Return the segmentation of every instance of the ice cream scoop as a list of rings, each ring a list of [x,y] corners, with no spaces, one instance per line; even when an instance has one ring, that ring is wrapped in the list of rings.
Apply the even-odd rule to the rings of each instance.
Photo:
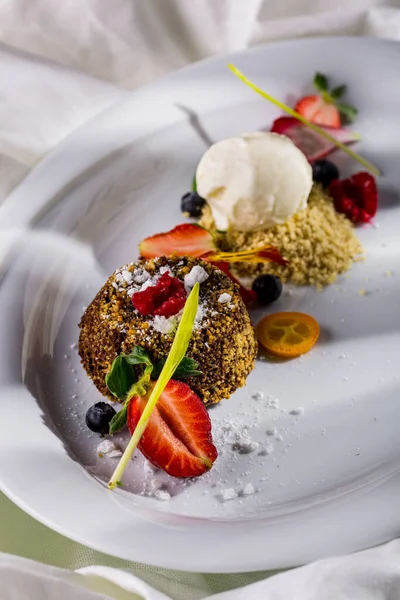
[[[254,231],[268,228],[284,222],[293,215],[306,207],[308,198],[312,185],[312,169],[305,156],[286,136],[273,133],[256,132],[223,140],[213,145],[205,152],[198,166],[196,176],[198,194],[209,203],[217,229],[223,231],[231,228],[241,231]]]

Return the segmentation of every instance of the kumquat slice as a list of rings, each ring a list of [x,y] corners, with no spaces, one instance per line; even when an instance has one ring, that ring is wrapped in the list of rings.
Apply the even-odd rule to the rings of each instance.
[[[318,338],[320,330],[318,323],[314,318],[307,314],[296,312],[281,312],[268,315],[261,320],[257,327],[257,334],[260,344],[271,354],[278,357],[287,358],[294,358],[306,353],[314,346]]]

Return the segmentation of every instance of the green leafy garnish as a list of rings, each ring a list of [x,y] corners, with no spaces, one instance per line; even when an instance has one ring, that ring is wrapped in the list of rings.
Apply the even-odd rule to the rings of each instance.
[[[338,86],[331,90],[330,95],[333,99],[337,100],[341,98],[343,96],[347,89],[347,87],[344,83],[343,85]]]
[[[348,104],[340,103],[336,102],[336,106],[341,114],[345,115],[350,122],[355,120],[358,111],[355,107]]]
[[[197,369],[199,364],[195,360],[189,357],[184,357],[172,376],[173,379],[184,379],[189,377],[201,375],[203,373]],[[152,379],[156,379],[159,377],[163,367],[167,359],[162,359],[155,364],[151,377]]]
[[[135,373],[132,366],[144,364],[151,370],[153,367],[150,357],[146,350],[139,346],[135,346],[130,354],[122,354],[116,357],[112,365],[111,369],[107,374],[105,378],[105,382],[110,392],[121,401],[124,401],[132,396],[132,388],[136,383]]]
[[[328,79],[324,74],[317,72],[314,78],[313,84],[316,90],[320,92],[324,101],[335,105],[341,114],[345,116],[349,122],[353,122],[358,112],[355,107],[343,102],[337,102],[345,93],[347,89],[347,85],[341,85],[334,88],[333,90],[329,91],[329,84]]]
[[[322,92],[328,90],[328,80],[326,76],[324,74],[317,72],[314,78],[314,86],[317,90]]]
[[[126,355],[122,355],[127,363],[131,365],[135,365],[144,364],[148,366],[152,366],[152,362],[148,353],[145,349],[140,346],[135,346],[130,354]]]
[[[120,411],[115,414],[110,422],[109,427],[109,434],[112,435],[117,432],[121,430],[126,426],[127,422],[127,414],[129,403],[130,402],[126,402],[126,403]]]
[[[146,428],[151,416],[153,410],[162,392],[185,356],[189,344],[193,329],[198,306],[199,294],[199,283],[196,283],[186,301],[181,320],[179,325],[170,351],[159,378],[155,384],[142,414],[129,443],[122,456],[108,484],[109,489],[114,489],[120,480]]]
[[[135,346],[130,354],[120,354],[114,361],[110,371],[105,377],[106,384],[111,393],[124,403],[124,407],[114,415],[109,426],[109,434],[112,435],[125,427],[127,422],[127,409],[131,398],[138,396],[145,396],[150,386],[150,381],[158,379],[164,366],[166,359],[161,359],[154,366],[147,351],[143,348],[139,346]],[[184,357],[173,374],[173,379],[182,379],[202,374],[197,370],[198,364],[196,361],[188,357]],[[135,371],[132,367],[136,365],[145,365],[145,368],[140,378],[136,381]]]
[[[238,69],[232,64],[228,64],[228,68],[244,83],[264,98],[282,110],[308,127],[312,130],[331,142],[333,145],[342,150],[349,156],[355,160],[376,176],[380,175],[380,170],[367,160],[336,139],[326,131],[313,123],[282,102],[278,100],[257,86],[251,81]]]
[[[151,376],[153,370],[153,366],[150,360],[150,364],[144,363],[147,364],[142,376],[126,391],[124,407],[114,415],[109,424],[109,434],[112,435],[124,428],[127,422],[127,413],[130,399],[137,396],[145,396],[147,393],[150,386]],[[131,369],[133,373],[132,366]]]
[[[128,393],[130,389],[135,382],[135,374],[131,366],[127,361],[125,355],[118,355],[115,359],[110,370],[105,377],[105,382],[107,387],[112,394],[121,401],[125,401]]]

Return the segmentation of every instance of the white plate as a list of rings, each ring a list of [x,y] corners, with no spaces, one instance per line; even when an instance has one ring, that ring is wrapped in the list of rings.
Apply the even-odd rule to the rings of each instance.
[[[86,471],[106,478],[116,461],[96,457],[97,438],[86,429],[82,419],[87,407],[101,398],[82,371],[75,349],[80,314],[110,272],[136,257],[139,239],[182,221],[179,209],[180,197],[189,187],[195,168],[207,142],[269,125],[278,112],[243,85],[226,69],[226,57],[189,67],[131,95],[74,134],[39,165],[5,203],[0,212],[1,239],[3,255],[0,291],[1,386],[0,487],[20,507],[61,533],[106,553],[159,566],[200,571],[239,571],[283,567],[376,544],[399,534],[398,498],[400,493],[399,458],[400,395],[398,358],[400,314],[400,199],[400,115],[399,44],[367,39],[336,38],[287,42],[254,49],[231,59],[251,78],[278,98],[286,99],[303,93],[317,70],[328,73],[336,83],[349,82],[349,100],[360,108],[357,126],[362,135],[361,152],[384,170],[380,179],[381,203],[376,225],[359,231],[369,258],[321,294],[309,289],[292,289],[272,309],[295,309],[313,314],[323,327],[319,345],[304,358],[283,364],[259,361],[245,388],[210,412],[221,454],[213,471],[194,483],[166,482],[173,496],[167,503],[141,495],[145,487],[142,459],[133,462],[125,479],[125,489],[111,493]],[[237,430],[247,425],[253,439],[274,449],[269,455],[236,454],[220,440],[224,421]],[[217,497],[223,488],[241,489],[250,481],[258,491],[253,495],[223,503]],[[338,156],[343,175],[358,167]],[[258,390],[265,392],[265,401],[251,397]],[[289,414],[300,406],[304,415]],[[271,407],[271,399],[278,399],[278,408]],[[262,311],[253,314],[256,323]]]

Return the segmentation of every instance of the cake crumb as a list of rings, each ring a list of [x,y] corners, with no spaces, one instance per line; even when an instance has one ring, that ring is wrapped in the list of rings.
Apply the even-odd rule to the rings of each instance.
[[[230,294],[226,293],[223,293],[219,296],[218,301],[218,302],[222,304],[226,304],[230,302],[232,298]]]
[[[193,288],[196,282],[200,284],[207,280],[209,276],[205,269],[199,265],[194,265],[191,270],[184,278],[184,283],[186,288]]]
[[[255,490],[254,486],[250,483],[247,483],[243,489],[242,491],[242,495],[246,496],[254,494]]]
[[[176,316],[171,317],[167,318],[163,316],[156,315],[153,320],[152,324],[154,329],[160,333],[165,334],[163,335],[170,333],[174,328],[177,322]]]
[[[100,457],[100,455],[105,456],[109,458],[118,458],[122,456],[122,451],[110,440],[104,440],[97,446],[97,453]]]
[[[220,494],[220,497],[222,501],[227,501],[232,499],[237,498],[238,495],[236,491],[232,488],[227,488],[223,490],[222,490]]]
[[[150,488],[151,486],[152,490],[156,491],[161,489],[163,485],[163,481],[155,478],[153,479],[152,479],[150,483]]]
[[[154,495],[156,499],[164,501],[169,500],[171,497],[170,493],[168,491],[160,489],[156,490]]]
[[[258,449],[259,445],[258,443],[253,441],[250,437],[240,436],[237,440],[233,445],[233,449],[238,451],[241,454],[248,454],[253,452]]]

